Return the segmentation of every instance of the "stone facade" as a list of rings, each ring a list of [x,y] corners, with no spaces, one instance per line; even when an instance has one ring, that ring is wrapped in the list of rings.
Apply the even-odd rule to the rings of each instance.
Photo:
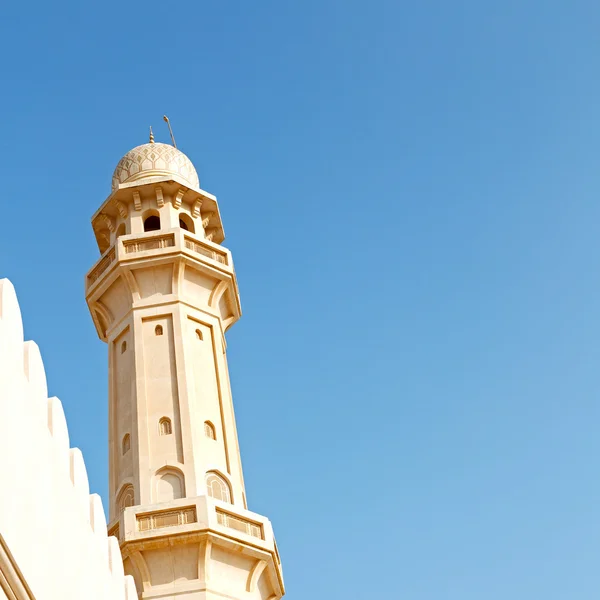
[[[14,288],[8,280],[0,280],[0,421],[4,427],[0,439],[0,469],[4,483],[0,497],[0,599],[19,600],[131,600],[138,598],[133,579],[125,575],[118,540],[107,536],[107,527],[100,496],[90,493],[86,469],[80,450],[70,447],[68,431],[60,399],[48,397],[44,366],[37,346],[33,341],[24,342],[21,315]]]

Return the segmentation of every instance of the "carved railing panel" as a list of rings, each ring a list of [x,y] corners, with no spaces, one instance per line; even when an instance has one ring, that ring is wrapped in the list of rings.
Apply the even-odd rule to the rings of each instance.
[[[114,245],[106,254],[97,264],[93,270],[89,273],[88,278],[88,285],[93,284],[107,269],[110,265],[115,259],[116,255]]]
[[[217,520],[219,524],[257,538],[264,540],[264,534],[262,524],[254,522],[221,510],[217,509],[216,508]]]
[[[145,238],[136,240],[124,240],[123,243],[125,254],[134,253],[163,248],[172,247],[175,245],[174,234],[167,234],[149,238]]]
[[[138,531],[146,531],[197,522],[196,510],[195,507],[186,507],[182,509],[141,514],[136,515],[137,527]]]
[[[228,264],[227,258],[227,254],[202,244],[192,238],[185,236],[184,239],[185,247],[194,252],[212,259],[226,265]]]

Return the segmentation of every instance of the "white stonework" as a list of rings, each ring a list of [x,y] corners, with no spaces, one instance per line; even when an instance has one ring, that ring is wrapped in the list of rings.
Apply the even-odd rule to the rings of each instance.
[[[225,331],[242,316],[231,252],[219,245],[224,235],[216,198],[198,187],[196,171],[184,154],[169,146],[150,143],[130,151],[120,162],[113,180],[113,191],[93,217],[92,224],[102,256],[86,275],[86,298],[99,337],[108,343],[109,381],[109,531],[119,538],[126,573],[134,575],[140,598],[203,600],[228,598],[232,600],[278,600],[284,593],[281,565],[270,522],[265,517],[248,511],[227,365]],[[156,156],[166,155],[165,146],[178,160],[156,163]]]
[[[0,280],[0,421],[3,425],[0,440],[0,468],[3,484],[0,493],[0,599],[23,600],[134,600],[137,596],[133,579],[124,575],[121,555],[117,538],[107,536],[106,522],[100,497],[95,494],[90,495],[86,469],[80,450],[70,447],[67,427],[61,403],[57,398],[48,398],[45,371],[38,347],[33,341],[24,342],[21,315],[14,288],[8,280]]]
[[[113,174],[112,185],[113,191],[119,188],[119,184],[135,181],[139,181],[144,178],[171,173],[178,174],[194,188],[199,188],[199,180],[196,170],[187,156],[177,149],[170,145],[159,143],[147,143],[139,146],[127,152],[119,162]]]

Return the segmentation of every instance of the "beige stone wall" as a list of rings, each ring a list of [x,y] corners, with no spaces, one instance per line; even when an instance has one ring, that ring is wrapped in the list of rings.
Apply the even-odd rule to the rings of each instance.
[[[90,493],[85,465],[80,450],[70,447],[68,431],[61,403],[57,398],[48,398],[44,366],[37,345],[33,342],[24,342],[21,316],[14,288],[8,280],[0,280],[0,421],[3,425],[0,440],[0,471],[3,481],[0,496],[0,598],[50,600],[132,600],[138,598],[133,579],[125,576],[117,538],[107,536],[106,521],[100,497]]]

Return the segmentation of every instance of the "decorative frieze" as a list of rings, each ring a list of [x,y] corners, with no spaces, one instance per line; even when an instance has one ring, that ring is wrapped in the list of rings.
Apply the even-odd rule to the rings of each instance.
[[[175,245],[174,234],[168,234],[150,238],[146,238],[135,240],[127,240],[123,242],[125,253],[134,253],[163,248],[172,247]]]
[[[264,540],[264,533],[262,524],[242,518],[242,517],[223,511],[217,508],[216,510],[217,522],[221,525],[228,528],[236,530],[256,538]]]
[[[184,241],[185,247],[188,249],[226,265],[228,264],[227,259],[227,254],[224,252],[217,251],[211,248],[204,246],[197,241],[192,238],[185,236]]]
[[[183,525],[197,522],[196,507],[185,507],[181,509],[140,514],[136,515],[137,527],[138,531],[146,531],[179,525]]]

